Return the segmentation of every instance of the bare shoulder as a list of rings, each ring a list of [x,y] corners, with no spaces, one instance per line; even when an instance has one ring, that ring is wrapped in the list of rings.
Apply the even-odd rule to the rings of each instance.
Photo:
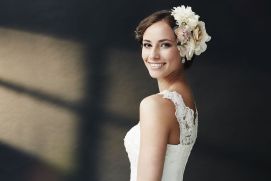
[[[160,94],[156,94],[147,97],[142,100],[140,104],[140,147],[138,163],[138,175],[140,180],[161,180],[161,178],[167,146],[171,132],[171,122],[170,117],[174,115],[174,105],[166,99]]]
[[[155,94],[144,98],[141,102],[140,104],[140,108],[147,109],[151,109],[153,111],[162,111],[161,108],[163,108],[163,110],[171,110],[169,109],[174,108],[174,105],[169,100],[162,97],[162,95],[156,94]]]
[[[140,104],[140,117],[141,117],[140,121],[159,121],[160,123],[169,124],[171,120],[175,118],[175,107],[173,103],[170,100],[163,98],[163,96],[159,94],[154,94],[143,99]]]

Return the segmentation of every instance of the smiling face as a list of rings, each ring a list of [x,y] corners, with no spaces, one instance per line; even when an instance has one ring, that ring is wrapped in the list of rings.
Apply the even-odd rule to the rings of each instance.
[[[144,33],[143,37],[142,46],[142,58],[148,70],[151,77],[154,78],[160,79],[166,78],[177,73],[178,74],[183,68],[180,59],[181,59],[179,51],[177,48],[177,42],[176,37],[172,29],[167,22],[162,20],[155,23],[148,27]]]

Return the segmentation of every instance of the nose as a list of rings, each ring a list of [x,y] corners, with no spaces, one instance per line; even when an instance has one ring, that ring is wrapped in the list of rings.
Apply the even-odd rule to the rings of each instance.
[[[159,59],[160,58],[159,49],[160,48],[154,47],[153,47],[150,52],[149,58],[150,57],[152,59]]]

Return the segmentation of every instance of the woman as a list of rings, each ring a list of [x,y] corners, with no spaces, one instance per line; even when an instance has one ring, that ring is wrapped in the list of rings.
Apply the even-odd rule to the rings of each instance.
[[[192,93],[186,78],[184,70],[191,66],[193,54],[198,55],[205,51],[207,47],[206,42],[210,40],[210,36],[206,33],[204,23],[198,20],[199,16],[194,13],[190,7],[180,6],[182,7],[176,7],[171,11],[164,10],[156,12],[141,21],[136,29],[136,38],[142,46],[142,58],[151,77],[157,79],[159,89],[159,93],[144,98],[140,104],[140,122],[130,130],[126,135],[124,141],[131,165],[131,181],[182,181],[185,166],[197,136],[198,118],[198,114]]]

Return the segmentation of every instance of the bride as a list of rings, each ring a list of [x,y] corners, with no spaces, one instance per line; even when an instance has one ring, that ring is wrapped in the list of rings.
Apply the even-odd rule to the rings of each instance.
[[[129,159],[131,168],[130,181],[182,181],[185,168],[187,161],[197,136],[198,120],[198,112],[193,95],[185,74],[185,70],[191,66],[194,59],[194,55],[199,55],[207,49],[206,42],[210,40],[210,36],[206,32],[204,22],[199,21],[199,16],[192,11],[191,7],[180,6],[174,8],[170,11],[164,10],[156,12],[147,17],[140,22],[136,29],[136,38],[142,47],[142,59],[151,77],[158,80],[159,93],[149,96],[143,99],[140,104],[140,122],[128,131],[124,139],[125,146]]]

